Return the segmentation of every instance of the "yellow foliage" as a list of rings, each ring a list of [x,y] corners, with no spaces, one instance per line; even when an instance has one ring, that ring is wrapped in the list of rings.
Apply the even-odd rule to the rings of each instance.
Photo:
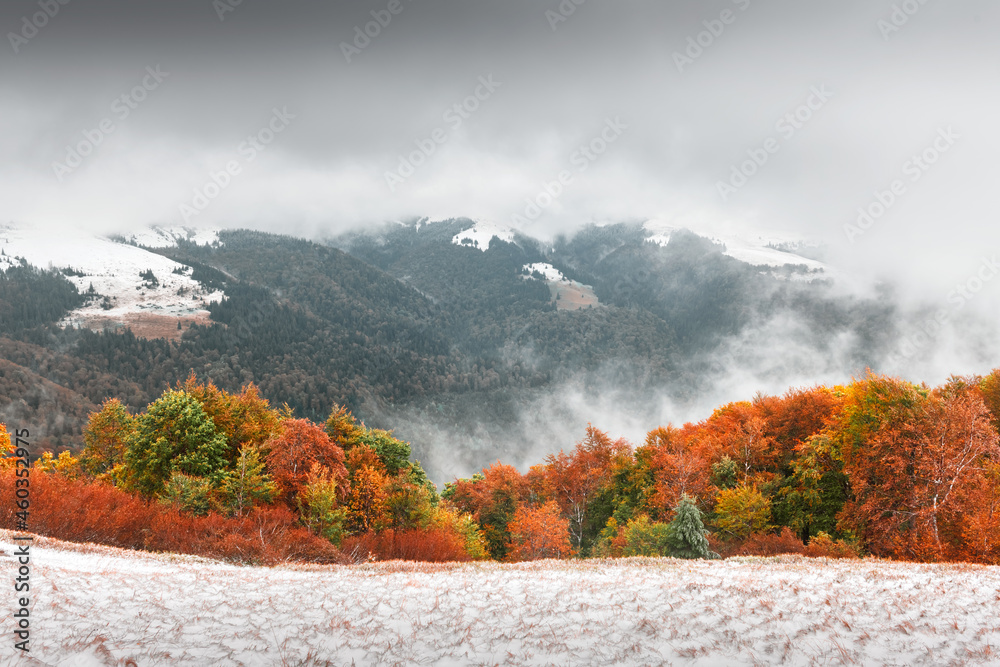
[[[15,465],[15,461],[12,456],[14,450],[11,439],[4,424],[0,422],[0,470],[4,470],[13,469]]]
[[[35,470],[42,472],[59,474],[70,479],[74,479],[78,477],[82,469],[79,460],[71,455],[68,451],[64,451],[56,457],[50,452],[44,452],[39,460],[36,461],[34,465]]]

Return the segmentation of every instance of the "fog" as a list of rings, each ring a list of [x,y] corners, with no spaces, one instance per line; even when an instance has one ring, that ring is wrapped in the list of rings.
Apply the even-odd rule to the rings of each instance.
[[[656,218],[693,229],[776,230],[823,243],[843,285],[860,294],[891,284],[900,303],[900,351],[887,355],[884,369],[934,381],[949,372],[982,371],[995,359],[998,287],[993,266],[1000,243],[995,186],[1000,176],[999,5],[989,0],[803,2],[799,0],[503,0],[373,0],[357,3],[172,0],[19,0],[0,7],[5,42],[0,49],[0,220],[56,229],[69,226],[116,233],[152,224],[256,228],[317,238],[398,218],[466,216],[508,223],[518,214],[525,232],[546,239],[589,223]],[[779,384],[844,376],[854,368],[793,354],[783,375],[749,352],[722,384],[780,376]],[[522,215],[563,173],[569,177],[537,218]],[[610,122],[621,130],[612,140],[602,134]],[[748,350],[761,343],[750,338],[737,342]],[[793,332],[795,323],[767,323]]]

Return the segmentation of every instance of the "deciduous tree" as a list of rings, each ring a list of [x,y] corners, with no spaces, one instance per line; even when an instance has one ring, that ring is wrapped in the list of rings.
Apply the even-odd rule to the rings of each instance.
[[[512,539],[512,546],[508,558],[512,561],[524,561],[548,558],[564,558],[572,553],[569,536],[569,521],[561,514],[559,506],[552,500],[537,508],[522,506],[517,509],[509,526]]]
[[[225,475],[227,443],[224,435],[218,432],[197,399],[181,391],[168,390],[148,407],[146,412],[136,417],[134,434],[125,453],[125,464],[128,469],[129,485],[147,497],[157,495],[175,470],[188,475],[207,478],[216,487]]]

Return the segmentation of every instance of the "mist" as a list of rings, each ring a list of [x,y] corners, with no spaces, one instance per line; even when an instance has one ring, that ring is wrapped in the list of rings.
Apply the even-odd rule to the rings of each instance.
[[[5,42],[0,49],[0,221],[47,228],[82,228],[116,234],[151,225],[262,229],[318,239],[399,219],[467,217],[514,225],[536,238],[551,239],[587,224],[657,219],[707,235],[715,230],[776,231],[820,244],[840,290],[863,297],[891,288],[898,312],[880,357],[859,361],[848,338],[809,344],[801,322],[768,321],[730,343],[732,360],[698,408],[665,408],[654,398],[642,417],[687,419],[719,401],[804,383],[845,381],[871,361],[881,370],[935,383],[950,373],[983,372],[996,365],[1000,235],[994,189],[1000,177],[1000,89],[995,85],[1000,59],[1000,6],[987,0],[802,2],[798,0],[569,1],[376,0],[348,3],[177,0],[168,4],[120,0],[56,3],[20,0],[0,7]],[[613,389],[594,402],[568,386],[543,399],[589,417],[632,437],[648,427],[614,422]],[[544,201],[538,216],[525,216],[530,206]]]

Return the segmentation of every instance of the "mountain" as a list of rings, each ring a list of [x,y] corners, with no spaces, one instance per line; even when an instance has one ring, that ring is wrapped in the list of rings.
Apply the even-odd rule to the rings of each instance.
[[[663,419],[665,407],[697,404],[735,364],[759,364],[760,336],[777,337],[788,352],[844,370],[873,364],[892,336],[892,303],[842,296],[833,286],[835,274],[812,249],[778,238],[705,237],[658,223],[595,226],[546,242],[494,223],[459,219],[434,222],[415,220],[313,241],[244,230],[157,229],[112,239],[75,236],[46,240],[40,233],[9,227],[0,231],[0,343],[1,417],[37,425],[42,446],[78,448],[84,413],[112,395],[136,410],[191,373],[231,390],[253,380],[272,403],[286,402],[301,416],[323,420],[335,403],[345,404],[371,425],[396,429],[438,481],[473,470],[498,458],[522,462],[573,443],[589,419],[609,418],[627,433],[630,419],[646,428]],[[56,401],[37,398],[42,380],[64,391]],[[762,371],[788,384],[782,367]]]

